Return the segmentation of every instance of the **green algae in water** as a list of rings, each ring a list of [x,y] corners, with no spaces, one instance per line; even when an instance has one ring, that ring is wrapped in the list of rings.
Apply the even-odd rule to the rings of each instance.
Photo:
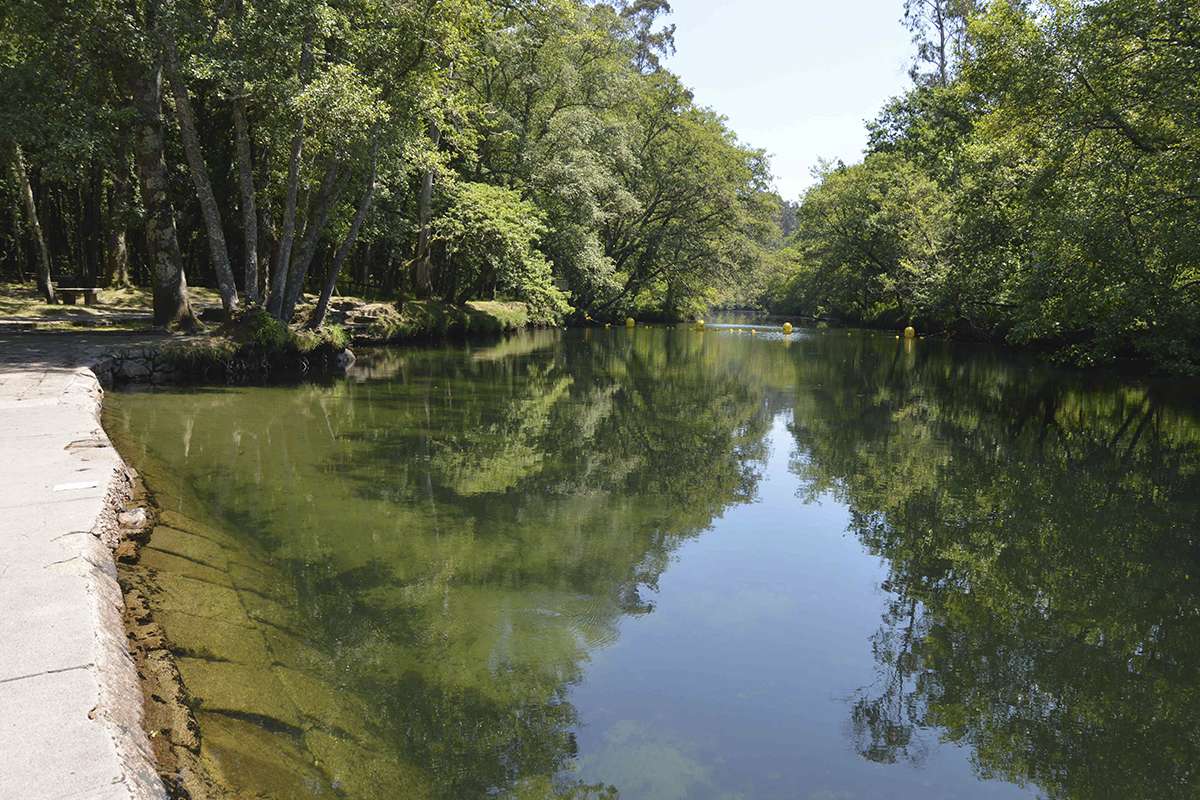
[[[1200,646],[1198,520],[1200,427],[1182,384],[1133,384],[1110,377],[1059,372],[985,349],[816,333],[750,338],[714,330],[534,332],[484,347],[409,348],[363,354],[353,375],[331,384],[110,395],[105,425],[129,461],[143,471],[165,513],[142,558],[161,589],[152,599],[197,705],[206,757],[237,790],[273,797],[571,797],[682,798],[1192,797],[1197,791]]]

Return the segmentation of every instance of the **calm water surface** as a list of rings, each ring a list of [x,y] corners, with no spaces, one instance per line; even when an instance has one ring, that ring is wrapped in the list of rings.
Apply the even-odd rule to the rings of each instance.
[[[207,760],[235,788],[272,797],[589,798],[1195,798],[1200,791],[1200,429],[1190,387],[1062,372],[990,350],[846,331],[805,331],[789,337],[681,328],[530,333],[487,346],[412,348],[365,354],[351,376],[328,385],[113,394],[105,423],[129,460],[143,471],[166,512],[143,559],[162,587],[154,599],[197,707]]]

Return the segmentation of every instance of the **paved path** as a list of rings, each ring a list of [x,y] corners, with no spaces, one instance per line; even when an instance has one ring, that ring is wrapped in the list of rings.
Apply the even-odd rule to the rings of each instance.
[[[113,483],[122,479],[123,463],[101,428],[98,417],[102,393],[93,373],[85,366],[115,340],[107,336],[0,335],[0,798],[18,800],[49,798],[161,798],[165,796],[141,722],[142,696],[133,664],[129,659],[121,617],[122,601],[111,552],[96,534],[113,522],[106,498]]]

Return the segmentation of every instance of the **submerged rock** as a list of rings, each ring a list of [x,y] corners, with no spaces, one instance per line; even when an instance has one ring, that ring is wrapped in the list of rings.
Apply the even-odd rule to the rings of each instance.
[[[122,512],[118,516],[118,522],[122,527],[135,529],[143,527],[147,521],[147,515],[144,508],[139,507],[134,509]]]
[[[327,778],[314,764],[312,754],[288,732],[270,730],[260,725],[224,714],[202,712],[197,715],[202,732],[202,754],[215,768],[223,782],[237,792],[253,792],[249,794],[233,793],[238,797],[305,798],[311,800],[337,797]]]

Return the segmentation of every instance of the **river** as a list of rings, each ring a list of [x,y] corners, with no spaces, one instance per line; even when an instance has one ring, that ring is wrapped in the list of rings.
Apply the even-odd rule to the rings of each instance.
[[[109,394],[104,423],[127,460],[142,472],[164,513],[141,560],[160,588],[151,599],[195,703],[207,762],[232,789],[273,798],[807,798],[1193,798],[1200,792],[1200,428],[1193,384],[1065,371],[994,349],[847,330],[756,331],[681,327],[527,332],[498,342],[364,351],[349,377],[305,386],[190,388]]]

